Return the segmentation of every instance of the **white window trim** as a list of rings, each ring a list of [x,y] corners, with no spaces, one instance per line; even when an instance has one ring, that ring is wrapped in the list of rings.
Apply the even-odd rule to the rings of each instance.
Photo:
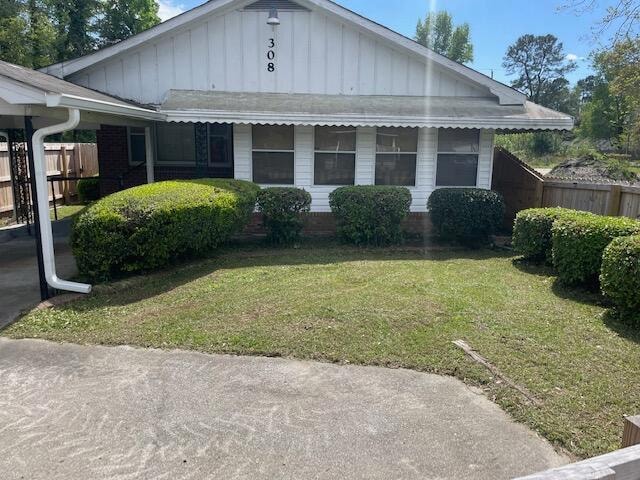
[[[145,132],[145,127],[134,127],[126,126],[127,138],[128,162],[128,166],[140,166],[146,163],[146,139],[145,142],[145,162],[140,162],[134,163],[132,160],[131,137],[132,135],[139,136],[143,137],[143,139],[146,137]],[[132,133],[132,128],[142,128],[142,133]]]
[[[159,157],[159,153],[160,149],[157,142],[158,137],[157,132],[157,123],[156,123],[153,130],[154,134],[155,156],[155,165],[158,166],[195,168],[197,165],[196,159],[193,160],[193,162],[172,162],[162,161]],[[193,125],[194,132],[194,158],[196,156],[195,147],[195,125]]]
[[[357,171],[357,167],[358,153],[357,149],[358,141],[358,128],[355,127],[356,140],[355,141],[356,149],[352,151],[332,150],[315,150],[316,130],[316,125],[313,129],[311,169],[312,182],[312,186],[323,188],[337,188],[357,185],[356,177]],[[354,180],[353,184],[320,184],[316,183],[315,172],[316,153],[323,154],[350,154],[354,155]]]
[[[415,169],[414,174],[414,185],[392,185],[380,184],[380,186],[397,186],[404,187],[410,189],[414,189],[418,187],[418,165],[419,157],[418,153],[420,142],[421,129],[416,127],[408,127],[412,130],[416,130],[417,135],[416,144],[416,152],[378,152],[378,146],[377,142],[378,128],[376,128],[375,137],[375,154],[373,164],[373,184],[377,186],[376,179],[377,157],[379,155],[415,155],[416,159]]]
[[[295,126],[291,126],[293,129],[293,149],[289,150],[275,149],[265,149],[253,148],[253,129],[254,125],[252,125],[250,129],[251,135],[251,149],[250,168],[251,180],[255,183],[254,179],[253,156],[253,152],[272,153],[293,153],[293,182],[286,184],[270,184],[258,183],[259,186],[263,188],[278,187],[290,187],[296,185],[296,130]]]
[[[481,150],[482,130],[478,129],[478,152],[451,152],[439,151],[439,139],[441,128],[437,128],[436,131],[436,144],[434,164],[433,187],[434,189],[447,188],[457,188],[461,189],[468,188],[478,188],[480,169],[480,160]],[[476,174],[476,179],[474,185],[459,186],[437,185],[438,157],[440,154],[447,155],[476,155],[477,159]]]

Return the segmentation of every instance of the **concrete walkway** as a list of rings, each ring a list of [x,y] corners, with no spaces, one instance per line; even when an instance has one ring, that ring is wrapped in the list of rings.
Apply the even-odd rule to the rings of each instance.
[[[29,309],[39,302],[40,297],[36,253],[36,246],[34,237],[19,237],[6,242],[0,243],[0,294],[0,328],[13,321],[22,310]],[[56,238],[55,246],[58,274],[61,278],[67,279],[76,273],[76,265],[69,246],[67,237]]]
[[[493,403],[455,379],[404,370],[336,365],[280,359],[219,356],[184,352],[62,345],[41,341],[0,339],[0,471],[3,479],[264,479],[507,479],[557,466],[568,461],[528,429],[514,422]]]

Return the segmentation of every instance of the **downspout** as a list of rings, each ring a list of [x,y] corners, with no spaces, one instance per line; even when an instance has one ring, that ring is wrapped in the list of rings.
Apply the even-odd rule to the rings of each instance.
[[[69,116],[68,120],[62,123],[42,128],[34,132],[32,139],[34,163],[34,173],[37,195],[39,200],[37,205],[42,243],[42,251],[46,281],[52,288],[85,294],[91,292],[91,285],[62,280],[58,278],[56,270],[52,229],[49,210],[47,183],[47,174],[44,147],[44,140],[47,136],[60,133],[73,129],[80,123],[80,110],[73,108],[68,109]]]

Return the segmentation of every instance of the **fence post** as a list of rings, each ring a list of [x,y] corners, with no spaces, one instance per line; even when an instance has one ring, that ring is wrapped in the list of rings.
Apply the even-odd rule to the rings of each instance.
[[[640,416],[636,416],[632,417],[625,417],[623,439],[622,444],[622,448],[625,448],[640,444]]]
[[[534,207],[538,208],[539,207],[543,207],[544,191],[544,180],[538,180],[536,186],[535,185],[534,202]]]
[[[65,146],[61,146],[60,151],[62,166],[62,176],[66,178],[68,175],[69,166],[68,162],[68,158]],[[70,204],[69,183],[67,179],[62,182],[62,190],[65,204]]]
[[[607,215],[612,216],[618,216],[620,208],[622,192],[621,190],[621,186],[617,185],[612,185],[610,188],[609,194],[607,202]]]

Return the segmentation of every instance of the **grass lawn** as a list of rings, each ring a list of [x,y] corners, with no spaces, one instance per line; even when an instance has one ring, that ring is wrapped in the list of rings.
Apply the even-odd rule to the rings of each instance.
[[[86,205],[57,205],[57,211],[58,221],[66,218],[74,217],[79,214],[82,210],[86,208]],[[54,210],[52,207],[50,210],[50,216],[51,220],[55,220]]]
[[[488,250],[472,251],[405,249],[362,250],[321,242],[299,249],[284,250],[252,245],[227,248],[215,257],[154,274],[96,287],[92,295],[65,306],[31,313],[2,333],[13,338],[33,337],[78,343],[192,349],[207,352],[284,356],[325,361],[401,367],[456,376],[473,385],[477,385],[517,419],[528,424],[557,445],[578,456],[591,456],[619,448],[624,415],[640,413],[640,334],[609,315],[597,294],[561,288],[547,269],[518,263],[509,253]],[[530,390],[541,404],[530,404],[521,394],[504,386],[450,342],[463,339],[514,381]]]

